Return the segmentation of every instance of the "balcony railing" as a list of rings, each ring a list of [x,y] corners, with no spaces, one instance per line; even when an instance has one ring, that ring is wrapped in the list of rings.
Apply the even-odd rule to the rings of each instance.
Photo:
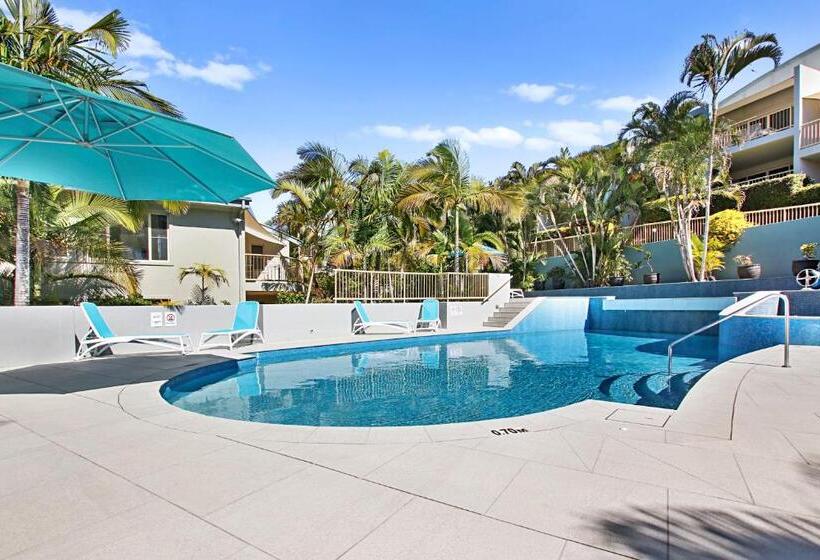
[[[792,169],[773,173],[768,173],[763,176],[736,182],[732,181],[732,186],[745,188],[756,184],[765,182],[790,175],[794,173]]]
[[[746,218],[753,226],[760,226],[815,217],[820,216],[820,203],[743,212]],[[673,222],[669,221],[642,224],[631,227],[633,245],[643,245],[649,243],[671,240],[675,238]],[[562,256],[557,239],[549,239],[535,242],[536,249],[548,257]],[[584,235],[563,238],[569,252],[580,250],[583,245]],[[702,217],[692,219],[691,225],[692,233],[696,235],[702,235],[705,219]]]
[[[819,144],[820,144],[820,119],[818,119],[801,125],[800,138],[800,147],[805,148]]]
[[[732,124],[728,133],[722,135],[719,139],[721,146],[733,146],[789,128],[793,126],[793,108],[789,106],[767,114],[760,115]]]
[[[483,300],[489,295],[489,275],[485,273],[417,273],[339,269],[335,273],[335,301],[339,302],[356,300],[371,301],[420,301],[427,298],[435,298],[441,300]]]
[[[297,280],[295,272],[298,262],[294,259],[277,255],[254,254],[248,253],[245,256],[245,273],[246,281],[251,282],[292,282]]]

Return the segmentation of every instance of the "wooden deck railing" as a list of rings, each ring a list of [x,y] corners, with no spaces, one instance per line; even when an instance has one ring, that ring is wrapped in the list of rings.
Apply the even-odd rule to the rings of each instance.
[[[800,147],[805,148],[819,144],[820,144],[820,119],[818,119],[801,125],[800,138]]]
[[[753,226],[760,226],[820,216],[820,203],[743,212],[746,218]],[[632,232],[632,240],[635,245],[641,245],[674,239],[674,227],[671,221],[635,225],[630,228]],[[556,239],[546,239],[534,242],[536,249],[543,252],[548,257],[561,256]],[[575,251],[581,249],[584,235],[565,237],[564,239],[569,251]],[[692,233],[696,235],[703,235],[704,217],[692,219]]]
[[[356,300],[369,301],[418,301],[428,298],[435,298],[441,300],[483,300],[489,294],[489,275],[485,273],[417,273],[336,269],[335,274],[335,301],[339,302]]]
[[[266,282],[295,281],[293,272],[296,265],[298,265],[294,259],[278,255],[272,255],[245,253],[245,277],[247,282]]]
[[[753,117],[731,124],[729,133],[722,135],[719,139],[720,144],[724,146],[740,145],[744,142],[758,138],[793,126],[793,108],[789,106],[777,110],[773,112]]]

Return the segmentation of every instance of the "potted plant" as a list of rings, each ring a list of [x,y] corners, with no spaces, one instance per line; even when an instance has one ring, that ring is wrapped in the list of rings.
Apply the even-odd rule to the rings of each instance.
[[[808,242],[800,245],[800,251],[803,258],[801,259],[792,261],[792,272],[795,276],[801,271],[805,269],[817,269],[820,262],[816,257],[817,251],[818,243],[814,242]]]
[[[551,279],[552,289],[563,289],[565,286],[566,270],[562,267],[554,267],[547,272],[547,277]]]
[[[610,270],[610,275],[607,279],[607,284],[610,286],[622,286],[627,282],[632,280],[632,273],[633,265],[623,254],[619,254],[612,262]]]
[[[756,279],[760,277],[763,269],[759,263],[755,263],[750,255],[738,255],[734,257],[734,259],[737,265],[737,276],[741,279]]]
[[[661,274],[655,271],[652,264],[652,254],[647,250],[643,250],[644,258],[642,264],[647,266],[650,272],[643,275],[643,284],[656,284],[660,283]]]

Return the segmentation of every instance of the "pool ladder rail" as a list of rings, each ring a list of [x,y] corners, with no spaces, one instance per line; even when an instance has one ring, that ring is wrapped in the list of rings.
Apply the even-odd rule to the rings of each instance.
[[[726,314],[714,321],[670,343],[667,350],[668,358],[668,375],[672,374],[673,351],[675,346],[680,343],[725,321],[750,308],[761,304],[769,299],[776,298],[784,303],[784,351],[783,368],[790,368],[789,359],[790,333],[790,308],[788,298],[780,292],[756,292],[750,296],[728,307],[721,312]]]

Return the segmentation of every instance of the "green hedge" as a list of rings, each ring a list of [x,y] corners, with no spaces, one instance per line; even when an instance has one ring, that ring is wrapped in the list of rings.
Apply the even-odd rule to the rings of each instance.
[[[805,175],[799,174],[792,174],[783,177],[755,184],[743,190],[745,197],[740,210],[747,211],[759,210],[815,203],[820,202],[820,183],[807,183]],[[665,208],[650,204],[641,210],[641,223],[647,223],[665,221],[670,219],[669,215]],[[729,194],[717,193],[712,196],[711,204],[713,213],[737,208],[737,199]]]

